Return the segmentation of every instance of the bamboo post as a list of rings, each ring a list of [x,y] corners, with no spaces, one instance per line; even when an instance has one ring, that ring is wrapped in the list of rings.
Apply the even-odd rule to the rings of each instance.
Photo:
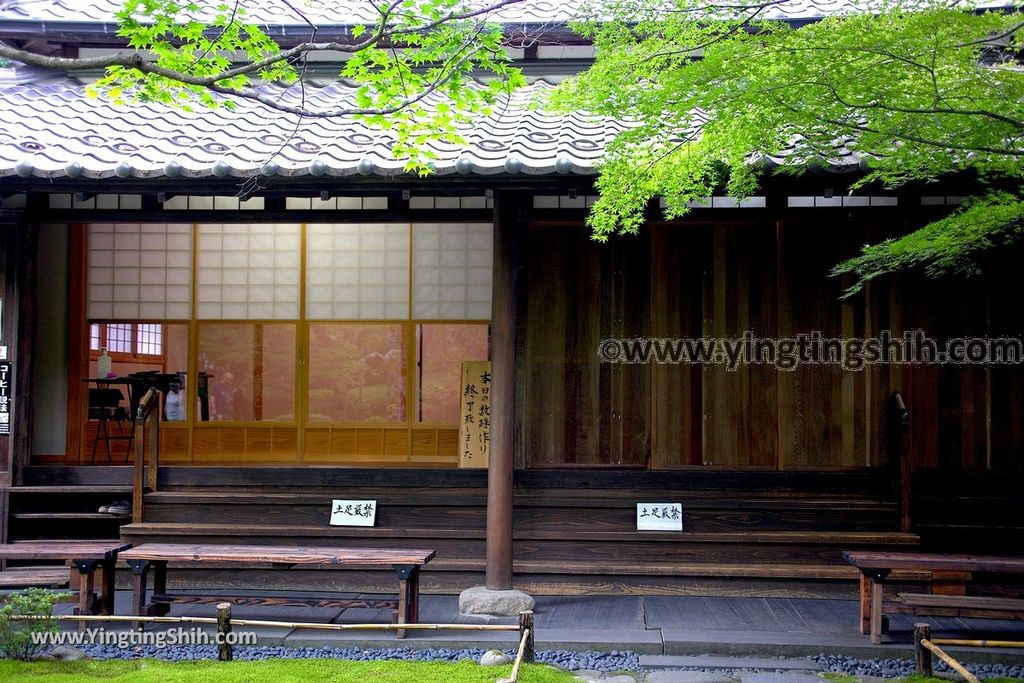
[[[915,660],[915,670],[918,675],[929,677],[933,676],[932,667],[932,652],[924,646],[923,641],[930,639],[930,625],[925,623],[915,623],[914,628]]]
[[[232,647],[230,640],[230,636],[232,628],[231,623],[231,603],[225,602],[217,604],[218,661],[232,661],[233,658]]]
[[[534,624],[534,614],[532,610],[519,612],[519,630],[521,642],[524,642],[523,655],[524,660],[528,663],[534,663],[535,659]]]

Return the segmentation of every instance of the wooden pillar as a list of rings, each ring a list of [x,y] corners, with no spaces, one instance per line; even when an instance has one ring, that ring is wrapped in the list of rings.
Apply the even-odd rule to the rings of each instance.
[[[19,484],[23,468],[28,464],[31,451],[31,393],[32,359],[31,351],[34,311],[36,227],[23,224],[0,224],[0,278],[3,284],[0,290],[2,325],[0,329],[0,345],[7,346],[7,362],[11,363],[10,373],[5,379],[10,403],[8,407],[10,434],[0,434],[0,485]]]
[[[508,590],[512,588],[513,478],[515,455],[516,416],[515,411],[516,360],[519,287],[520,246],[525,228],[517,217],[525,202],[530,201],[528,196],[500,193],[495,195],[493,253],[492,316],[492,409],[488,480],[486,558],[486,588],[493,590]]]

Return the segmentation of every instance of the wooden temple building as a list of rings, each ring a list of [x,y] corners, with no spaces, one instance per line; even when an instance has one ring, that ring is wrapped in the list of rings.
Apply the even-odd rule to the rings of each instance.
[[[605,339],[787,337],[816,331],[829,338],[869,338],[918,330],[935,339],[1024,336],[1017,251],[992,261],[984,279],[935,281],[912,274],[878,281],[854,299],[838,299],[847,282],[828,276],[829,268],[867,243],[906,232],[954,208],[969,191],[960,181],[849,194],[861,165],[848,150],[799,177],[767,177],[756,197],[710,197],[682,220],[666,222],[655,205],[641,234],[595,244],[584,223],[600,151],[623,124],[578,114],[553,116],[527,108],[530,96],[589,62],[593,49],[552,22],[543,2],[514,20],[516,30],[544,24],[539,40],[513,54],[533,82],[467,132],[465,147],[440,146],[434,175],[408,176],[390,155],[387,135],[348,120],[296,121],[253,105],[190,112],[156,105],[87,99],[83,84],[91,77],[12,65],[0,69],[0,311],[7,423],[0,425],[0,540],[75,538],[436,548],[437,557],[422,574],[425,591],[452,592],[483,583],[541,594],[615,592],[817,596],[856,592],[856,570],[841,561],[842,550],[927,548],[1019,553],[1024,546],[1024,374],[1020,365],[871,364],[855,371],[832,363],[795,366],[602,362],[600,343]],[[114,0],[74,2],[0,2],[0,40],[72,57],[117,49]],[[97,512],[114,501],[132,500],[134,450],[124,437],[138,397],[104,372],[121,377],[145,371],[161,376],[157,484],[145,492],[141,516]],[[493,365],[488,468],[460,467],[460,363],[485,360]],[[681,502],[682,531],[637,531],[637,505],[646,502]],[[329,526],[333,499],[377,500],[375,527]],[[301,581],[327,589],[373,588],[386,575],[308,571]],[[284,44],[294,39],[296,19],[264,2],[252,17]],[[345,11],[322,9],[320,37],[343,33],[354,20]],[[327,79],[306,92],[323,103],[352,95],[348,85]],[[231,585],[238,573],[210,568],[190,580],[209,586]],[[822,10],[806,2],[793,19],[814,20]],[[255,565],[244,581],[264,580]]]

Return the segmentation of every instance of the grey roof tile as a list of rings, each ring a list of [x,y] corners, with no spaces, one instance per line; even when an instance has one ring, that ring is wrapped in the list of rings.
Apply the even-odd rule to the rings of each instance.
[[[235,110],[196,108],[191,112],[151,103],[116,104],[108,100],[88,98],[80,84],[65,81],[44,84],[0,87],[0,118],[9,122],[0,132],[0,176],[108,178],[112,177],[159,178],[170,174],[185,177],[247,177],[263,171],[286,177],[367,175],[403,175],[404,162],[391,157],[392,136],[345,118],[309,119],[296,129],[296,117],[272,111],[253,101],[240,102]],[[528,107],[533,97],[553,86],[541,79],[494,106],[494,112],[462,130],[465,144],[430,143],[437,156],[434,173],[490,175],[506,173],[532,175],[566,173],[592,175],[608,141],[629,125],[625,122],[579,114],[553,115]],[[347,98],[353,89],[343,82],[309,90],[309,101],[325,105]],[[825,164],[830,171],[855,170],[860,162],[843,143]],[[267,85],[286,98],[299,95]],[[789,152],[772,158],[773,163],[783,163]]]
[[[261,25],[276,26],[307,26],[307,19],[320,27],[372,23],[378,16],[375,0],[307,0],[300,2],[285,0],[241,0],[250,21]],[[122,0],[0,0],[0,21],[94,23],[114,22],[116,14],[121,8]],[[494,18],[509,24],[530,23],[564,23],[578,14],[586,0],[526,0],[502,9]],[[843,12],[861,11],[883,4],[887,0],[785,0],[769,7],[764,13],[765,17],[791,20],[812,19]],[[202,8],[196,18],[213,17],[216,7],[224,0],[193,0]],[[1012,0],[989,0],[981,3],[981,7],[1012,7]],[[471,0],[471,4],[481,6],[492,4],[486,0]]]
[[[315,119],[303,123],[295,133],[295,117],[270,111],[258,103],[240,102],[235,110],[197,108],[191,112],[155,104],[127,103],[122,105],[87,97],[82,86],[69,81],[0,88],[0,113],[8,124],[0,132],[0,178],[30,169],[33,176],[55,178],[67,175],[67,165],[78,163],[84,178],[104,178],[126,173],[127,163],[132,177],[150,178],[164,175],[168,164],[174,161],[184,177],[213,176],[218,162],[229,176],[246,177],[273,160],[281,176],[310,175],[313,162],[322,161],[325,175],[344,176],[368,170],[379,175],[403,174],[403,162],[390,156],[391,135],[343,118]],[[465,172],[487,175],[511,171],[532,174],[555,173],[558,158],[570,159],[573,173],[592,174],[604,142],[622,128],[621,123],[578,115],[552,116],[526,108],[533,95],[552,86],[539,80],[496,106],[495,111],[464,131],[465,145],[434,143],[437,174]],[[350,97],[352,88],[341,81],[309,92],[309,101],[325,105]],[[276,89],[285,99],[298,98],[298,93]]]

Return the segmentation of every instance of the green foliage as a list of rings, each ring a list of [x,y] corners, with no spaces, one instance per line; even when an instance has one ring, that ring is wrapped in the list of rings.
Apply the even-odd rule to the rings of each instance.
[[[9,658],[19,660],[31,660],[39,656],[45,648],[45,644],[35,640],[36,634],[55,633],[59,632],[59,624],[52,616],[53,607],[56,603],[68,599],[72,594],[56,592],[40,588],[30,588],[6,595],[6,601],[0,608],[0,653]],[[32,620],[15,620],[10,618],[15,615],[38,616],[47,618]]]
[[[724,192],[738,197],[753,194],[767,166],[777,166],[776,172],[796,174],[827,163],[843,146],[867,159],[865,172],[853,189],[875,182],[892,188],[912,180],[927,181],[967,169],[990,181],[1021,178],[1024,173],[1024,73],[1016,56],[1023,46],[1016,14],[972,11],[966,3],[953,7],[941,2],[891,3],[870,14],[836,16],[797,28],[761,19],[761,9],[717,10],[701,0],[672,0],[668,10],[655,10],[618,0],[608,0],[614,21],[579,25],[575,29],[594,39],[598,52],[594,67],[559,86],[547,105],[562,111],[582,110],[629,121],[633,126],[611,142],[598,179],[600,195],[588,220],[596,240],[638,231],[650,200],[665,197],[667,218],[685,215],[690,201]],[[989,201],[904,243],[891,243],[838,270],[872,277],[907,263],[928,264],[932,272],[972,270],[952,251],[963,246],[970,257],[987,241],[974,230],[964,230],[965,222],[995,208]],[[961,228],[956,235],[940,239],[935,230]],[[1005,34],[1000,50],[994,49],[988,37]],[[997,244],[1005,233],[987,239]],[[994,230],[994,219],[983,223]]]
[[[395,134],[394,156],[407,161],[406,170],[426,174],[435,155],[425,143],[438,140],[453,144],[463,143],[457,127],[489,112],[498,96],[525,83],[518,69],[511,66],[503,48],[501,27],[481,21],[463,0],[409,0],[380,6],[381,18],[372,26],[354,26],[351,44],[309,42],[285,51],[259,27],[247,22],[245,8],[231,1],[217,6],[211,17],[194,2],[178,0],[127,0],[118,15],[119,33],[135,49],[147,52],[146,63],[112,66],[88,91],[121,102],[131,99],[182,107],[190,111],[193,105],[234,107],[239,98],[253,99],[287,114],[307,117],[348,115]],[[306,55],[313,51],[335,51],[345,62],[340,75],[356,85],[355,100],[319,110],[305,103],[289,105],[259,88],[263,83],[277,83],[301,89]],[[475,71],[490,75],[483,85],[470,82]]]
[[[200,9],[196,3],[173,0],[127,0],[117,16],[119,24],[118,34],[133,48],[149,51],[161,72],[148,74],[132,67],[111,66],[104,77],[91,86],[91,93],[102,93],[118,102],[123,102],[126,96],[142,101],[189,107],[189,102],[196,101],[210,108],[230,102],[217,98],[202,79],[217,77],[212,83],[216,88],[240,89],[252,84],[250,72],[234,73],[231,67],[235,53],[241,53],[252,64],[269,62],[254,72],[262,81],[292,83],[299,78],[294,66],[286,61],[272,61],[273,57],[281,52],[280,47],[257,26],[245,24],[246,9],[232,2],[217,5],[212,18],[196,19]]]
[[[37,683],[68,683],[87,680],[102,680],[111,683],[205,683],[213,680],[225,683],[245,683],[262,680],[284,683],[314,681],[329,683],[404,683],[408,681],[421,681],[425,683],[489,683],[509,676],[511,667],[484,667],[472,662],[415,662],[393,661],[358,662],[339,660],[281,660],[217,662],[213,661],[183,662],[168,662],[149,660],[119,661],[80,660],[71,662],[23,662],[0,661],[0,680],[31,680]],[[518,679],[523,683],[570,683],[575,680],[572,674],[541,665],[523,665]]]
[[[357,117],[372,126],[393,130],[397,139],[392,151],[398,159],[407,159],[406,170],[426,174],[435,155],[424,143],[438,139],[453,144],[464,143],[457,127],[489,113],[498,96],[526,83],[520,72],[510,65],[502,44],[503,34],[499,24],[480,24],[477,19],[454,19],[445,21],[444,17],[464,14],[469,8],[460,0],[409,0],[401,4],[401,11],[383,17],[370,33],[384,33],[401,43],[400,49],[384,44],[374,44],[353,54],[341,71],[341,76],[357,83],[356,106],[371,112]],[[496,76],[483,85],[470,83],[475,69]]]
[[[922,269],[926,275],[933,277],[947,274],[976,275],[982,272],[977,257],[994,247],[1010,245],[1020,240],[1024,232],[1024,202],[1019,195],[995,192],[986,196],[972,200],[950,215],[900,238],[864,247],[861,254],[840,264],[833,269],[833,275],[854,274],[859,279],[844,295],[849,296],[862,290],[864,284],[881,275],[907,270]]]

